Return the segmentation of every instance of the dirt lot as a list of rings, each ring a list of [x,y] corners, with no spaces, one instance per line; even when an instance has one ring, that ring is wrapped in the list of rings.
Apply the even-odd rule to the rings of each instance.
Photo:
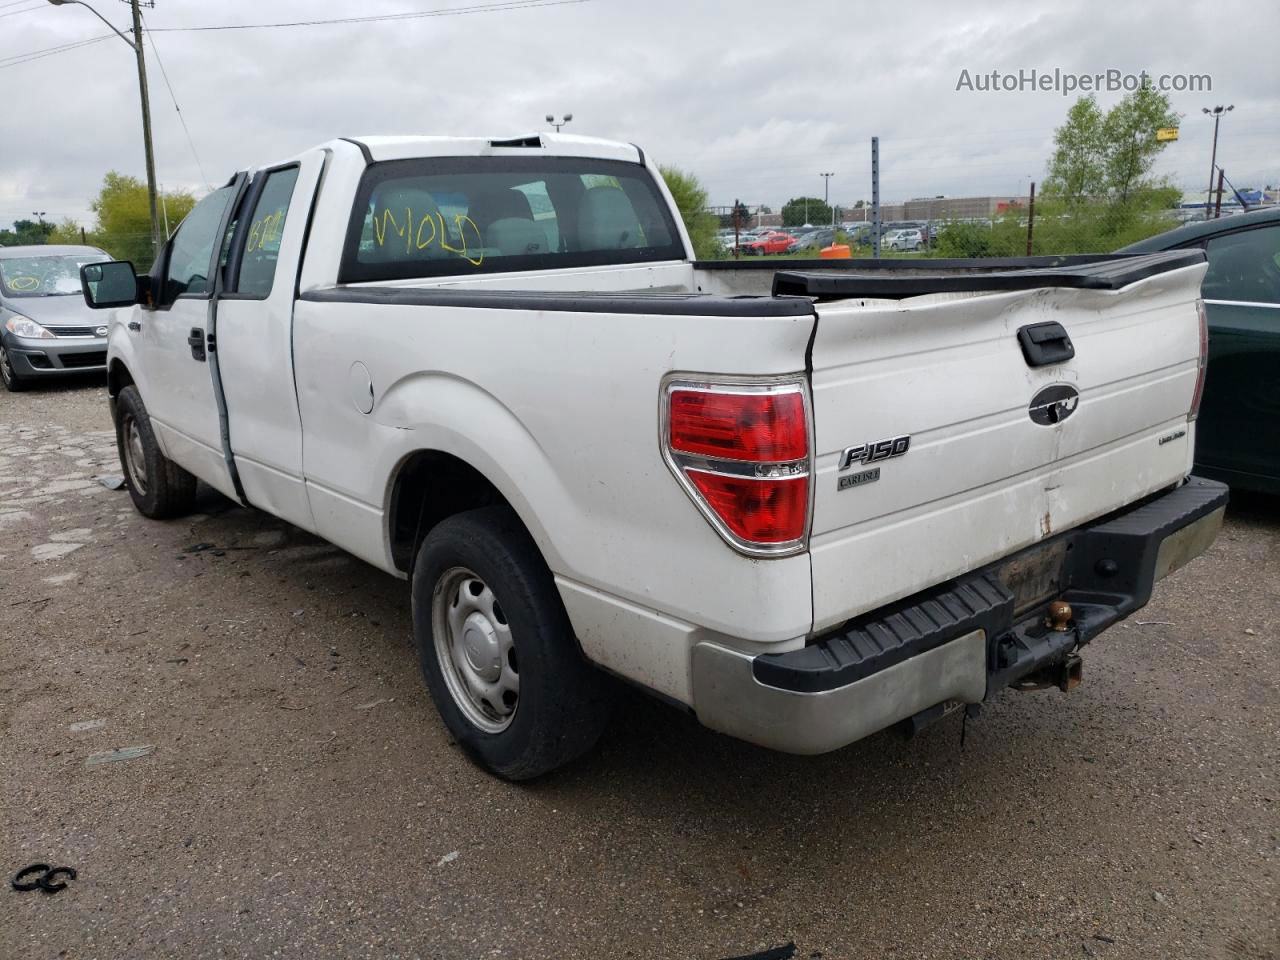
[[[725,958],[795,942],[799,958],[1274,958],[1280,955],[1280,501],[1239,501],[1214,549],[1164,583],[1149,607],[1086,650],[1084,685],[1074,693],[1004,694],[971,723],[963,751],[956,717],[908,743],[884,734],[824,758],[783,757],[712,734],[678,713],[635,693],[599,751],[566,772],[529,786],[510,786],[478,772],[448,739],[424,690],[410,647],[406,586],[269,517],[209,494],[198,517],[150,523],[94,477],[119,473],[103,389],[92,383],[0,397],[0,865],[8,873],[37,860],[76,867],[80,878],[58,896],[0,890],[0,957]],[[96,764],[94,754],[135,745],[155,748],[145,756]]]

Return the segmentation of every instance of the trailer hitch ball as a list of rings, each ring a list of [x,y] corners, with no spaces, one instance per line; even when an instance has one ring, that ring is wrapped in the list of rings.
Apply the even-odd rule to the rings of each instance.
[[[1070,624],[1073,617],[1073,610],[1069,603],[1060,600],[1052,602],[1049,606],[1046,626],[1057,632],[1067,632],[1070,628]]]

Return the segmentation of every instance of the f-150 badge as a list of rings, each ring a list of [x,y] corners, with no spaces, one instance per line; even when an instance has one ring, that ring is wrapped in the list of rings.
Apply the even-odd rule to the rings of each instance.
[[[911,438],[909,434],[863,444],[856,444],[845,448],[840,457],[839,472],[849,471],[855,464],[869,464],[904,455],[909,450]],[[880,476],[880,468],[868,469],[838,479],[838,490],[844,490],[859,485],[878,480]]]

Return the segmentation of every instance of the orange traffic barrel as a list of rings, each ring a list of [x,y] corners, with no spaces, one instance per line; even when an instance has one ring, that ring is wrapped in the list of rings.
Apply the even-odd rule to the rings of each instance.
[[[846,244],[834,244],[820,250],[819,257],[826,259],[847,259],[851,258],[851,248]]]

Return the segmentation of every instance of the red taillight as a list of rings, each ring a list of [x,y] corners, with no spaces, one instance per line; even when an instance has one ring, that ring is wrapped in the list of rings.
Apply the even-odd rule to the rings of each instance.
[[[688,470],[688,476],[714,512],[721,518],[734,535],[745,541],[762,544],[780,544],[798,540],[803,536],[808,512],[808,476],[802,476],[783,479],[761,479],[729,476],[697,470]]]
[[[1199,361],[1197,377],[1190,409],[1188,415],[1188,421],[1197,419],[1205,384],[1208,358],[1208,328],[1206,311],[1203,300],[1197,299],[1196,303],[1197,307],[1199,324]]]
[[[808,524],[810,456],[804,383],[798,381],[774,384],[715,384],[671,383],[665,394],[665,441],[667,458],[685,488],[722,536],[740,551],[765,555],[793,552],[802,547]]]
[[[807,454],[805,415],[802,395],[795,392],[780,394],[736,394],[677,389],[670,393],[669,437],[671,449],[676,452],[761,462],[774,462],[801,459]]]

